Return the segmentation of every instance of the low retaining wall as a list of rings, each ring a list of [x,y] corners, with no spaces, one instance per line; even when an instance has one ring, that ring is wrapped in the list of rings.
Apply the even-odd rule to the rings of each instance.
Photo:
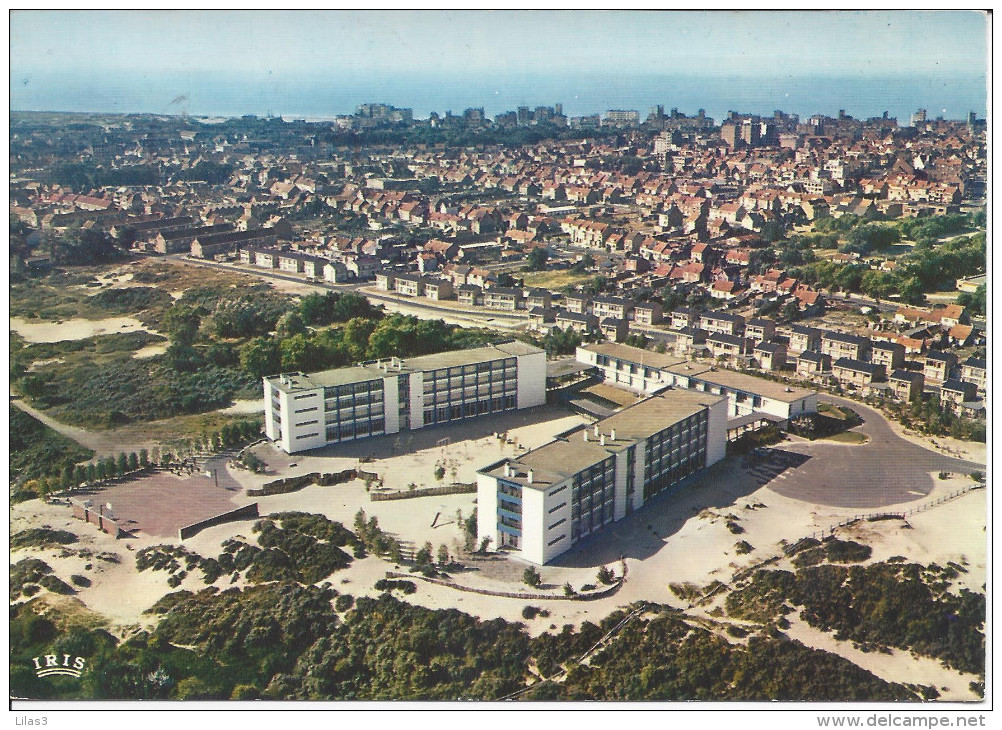
[[[248,496],[268,496],[293,492],[314,484],[321,486],[330,486],[350,481],[357,478],[357,470],[349,469],[341,472],[328,474],[313,473],[282,479],[267,483],[260,488],[247,490]]]
[[[86,522],[95,524],[98,529],[118,539],[127,533],[119,527],[118,522],[112,517],[103,514],[103,509],[99,508],[96,510],[91,507],[87,507],[83,504],[74,500],[70,500],[72,506],[73,516]]]
[[[401,573],[394,571],[386,571],[386,577],[392,579],[416,579],[448,587],[460,591],[497,597],[501,597],[532,601],[543,600],[594,600],[607,597],[617,592],[624,582],[623,577],[606,588],[584,594],[560,595],[520,592],[506,592],[475,588],[440,579],[427,577],[417,573]]]
[[[245,506],[207,519],[181,528],[179,530],[179,539],[183,540],[190,537],[207,528],[221,524],[255,518],[259,516],[258,504],[257,502]]]
[[[455,484],[451,486],[424,488],[420,488],[403,492],[370,492],[370,501],[386,501],[431,496],[462,494],[476,493],[477,489],[476,484]]]

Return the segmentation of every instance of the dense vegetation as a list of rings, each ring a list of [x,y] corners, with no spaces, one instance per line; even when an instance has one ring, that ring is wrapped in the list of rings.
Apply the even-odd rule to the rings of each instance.
[[[23,489],[26,482],[46,475],[55,470],[62,470],[92,457],[94,452],[59,434],[11,404],[9,408],[9,459],[12,496],[15,500],[29,499],[39,495]]]
[[[811,565],[817,548],[809,548],[796,571],[759,570],[726,598],[727,610],[733,617],[767,623],[792,610],[787,604],[801,608],[800,616],[812,626],[835,633],[836,637],[867,645],[896,647],[936,658],[961,671],[983,675],[985,670],[985,596],[962,588],[957,594],[948,590],[950,580],[958,575],[959,565],[944,568],[888,561],[867,566]],[[863,551],[852,555],[837,547],[836,559],[863,559]]]
[[[524,697],[536,700],[564,699],[577,700],[786,700],[809,699],[817,701],[886,700],[916,699],[914,694],[903,687],[886,682],[842,658],[777,637],[753,636],[746,646],[732,644],[706,629],[693,627],[669,609],[653,607],[649,614],[632,620],[623,627],[615,641],[585,665],[574,664],[562,684],[543,683]],[[579,634],[564,628],[563,641],[575,658],[587,651],[602,632],[583,626]],[[552,645],[553,640],[541,637],[533,644]],[[554,667],[552,658],[546,666]]]

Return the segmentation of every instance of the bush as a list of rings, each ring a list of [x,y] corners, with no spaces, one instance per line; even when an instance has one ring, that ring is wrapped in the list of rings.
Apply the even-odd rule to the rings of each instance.
[[[610,585],[615,581],[615,577],[611,570],[605,566],[601,566],[597,573],[596,578],[598,582],[604,585]]]
[[[525,584],[535,588],[541,584],[541,577],[538,571],[532,567],[527,567],[523,573],[523,581]]]
[[[88,587],[92,585],[92,582],[87,577],[80,575],[75,574],[71,576],[71,582],[75,585],[81,587]]]
[[[339,596],[335,599],[334,608],[339,612],[344,612],[351,609],[354,604],[354,598],[350,595],[344,594]]]
[[[754,549],[752,545],[746,541],[742,540],[735,544],[735,550],[738,555],[744,555],[749,553],[753,551]]]

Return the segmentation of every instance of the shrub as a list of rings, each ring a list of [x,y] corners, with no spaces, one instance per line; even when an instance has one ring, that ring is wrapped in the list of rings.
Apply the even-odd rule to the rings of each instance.
[[[338,596],[335,600],[334,606],[336,611],[343,612],[349,610],[354,606],[354,598],[350,595],[344,594]]]
[[[91,581],[87,577],[80,575],[75,574],[71,576],[71,582],[75,585],[81,587],[88,587],[92,585]]]
[[[615,579],[614,575],[610,569],[605,566],[601,566],[597,573],[596,578],[598,582],[604,585],[611,585]]]
[[[735,544],[735,550],[737,554],[742,555],[747,554],[753,551],[754,549],[752,545],[746,541],[742,540]]]
[[[541,577],[534,567],[527,567],[523,573],[523,582],[531,587],[538,587],[541,583]]]

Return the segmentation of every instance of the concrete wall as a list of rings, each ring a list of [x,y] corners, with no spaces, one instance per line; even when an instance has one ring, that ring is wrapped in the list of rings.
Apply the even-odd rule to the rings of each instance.
[[[319,388],[312,391],[297,392],[293,394],[281,393],[283,430],[282,447],[288,454],[321,447],[326,444],[325,413],[323,389]],[[300,410],[316,406],[318,410],[308,413],[295,413],[296,410]],[[316,424],[297,426],[296,422],[317,420]],[[307,438],[307,434],[317,434]]]
[[[255,502],[245,506],[207,519],[179,529],[179,539],[183,540],[188,538],[207,528],[225,523],[255,518],[259,516],[258,503]]]
[[[566,480],[547,489],[545,494],[543,516],[545,521],[542,525],[543,534],[542,539],[543,558],[542,563],[548,562],[572,547],[571,536],[571,501],[572,487],[571,480]],[[565,520],[562,524],[552,530],[547,528],[560,520]],[[552,545],[548,544],[562,535],[562,539]],[[554,512],[549,511],[556,508]]]
[[[496,548],[499,543],[497,524],[497,479],[488,475],[477,474],[477,525],[478,543],[485,538],[490,538],[492,547]]]
[[[399,416],[399,388],[398,381],[399,377],[408,377],[405,375],[401,376],[388,376],[383,378],[384,420],[384,430],[386,434],[393,434],[398,433],[400,429]]]
[[[423,428],[423,411],[424,398],[423,389],[423,372],[415,372],[410,375],[410,429],[413,430]]]
[[[546,540],[546,525],[548,516],[544,507],[545,503],[545,492],[531,487],[524,487],[522,491],[522,525],[520,545],[520,552],[525,559],[537,564],[545,563],[546,558],[544,551]],[[479,500],[478,502],[478,516],[479,514]]]
[[[546,354],[541,352],[517,356],[517,409],[527,408],[544,404],[546,399]]]
[[[265,427],[265,433],[268,438],[272,440],[277,440],[279,435],[277,425],[275,422],[275,416],[272,398],[273,389],[267,379],[263,379],[264,401]]]
[[[727,410],[728,400],[722,399],[709,407],[707,431],[706,460],[707,467],[724,458],[726,454],[727,432]]]

